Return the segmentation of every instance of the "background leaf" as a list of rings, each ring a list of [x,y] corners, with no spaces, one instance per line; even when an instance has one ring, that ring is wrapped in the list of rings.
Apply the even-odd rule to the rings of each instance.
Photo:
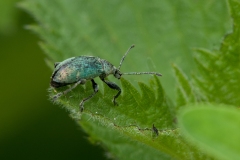
[[[238,109],[235,108],[239,106],[239,77],[240,73],[239,66],[239,21],[240,3],[236,0],[230,0],[228,1],[233,21],[233,31],[225,36],[219,50],[211,51],[204,49],[197,49],[196,61],[199,71],[194,73],[194,80],[195,84],[193,87],[198,89],[198,94],[202,96],[201,101],[214,102],[214,104],[207,103],[203,104],[194,104],[196,105],[189,104],[189,107],[181,110],[178,116],[179,124],[180,128],[186,139],[199,147],[202,151],[214,156],[218,159],[238,159],[240,155],[239,154],[240,146],[237,140],[240,138],[239,133],[240,114]],[[182,101],[186,99],[182,98]],[[232,106],[225,104],[231,104]],[[187,89],[190,87],[185,87]],[[184,86],[184,84],[180,85]]]
[[[223,41],[219,50],[213,51],[202,49],[197,49],[196,62],[200,73],[194,74],[194,78],[195,82],[207,101],[219,103],[223,103],[238,106],[240,105],[240,96],[239,98],[240,89],[238,84],[240,83],[240,63],[239,65],[240,57],[240,41],[239,37],[240,33],[239,30],[240,26],[239,22],[240,16],[239,14],[240,10],[240,6],[239,1],[230,0],[229,5],[231,13],[233,20],[233,31],[225,36]]]
[[[191,103],[197,102],[196,93],[194,93],[194,89],[192,85],[182,71],[175,65],[173,65],[173,67],[178,84],[177,91],[177,104],[176,104],[178,108],[177,109],[178,111],[179,107],[180,107],[185,105]]]
[[[202,150],[217,157],[217,159],[223,159],[227,160],[238,159],[240,155],[239,153],[240,147],[239,141],[240,137],[239,133],[240,131],[239,127],[240,123],[240,112],[232,106],[217,105],[209,104],[200,104],[191,106],[181,111],[178,118],[180,127],[182,131],[188,140],[195,144],[199,145]]]

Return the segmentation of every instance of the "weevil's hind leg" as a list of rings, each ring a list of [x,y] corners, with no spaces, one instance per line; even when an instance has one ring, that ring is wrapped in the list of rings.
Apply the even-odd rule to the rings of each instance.
[[[116,84],[112,82],[108,81],[107,81],[103,78],[100,79],[107,84],[111,89],[114,89],[118,91],[118,93],[114,96],[112,102],[113,100],[114,105],[118,105],[116,101],[116,97],[117,99],[118,97],[121,93],[121,88]]]
[[[94,91],[95,92],[88,97],[83,99],[80,104],[80,111],[83,112],[84,108],[83,106],[85,101],[86,101],[93,97],[98,91],[98,84],[92,79],[91,78],[92,86]]]
[[[87,81],[85,79],[82,79],[77,82],[72,86],[68,89],[55,95],[54,97],[53,95],[53,99],[54,101],[61,97],[61,96],[66,94],[71,91],[75,88],[80,84],[83,84]]]

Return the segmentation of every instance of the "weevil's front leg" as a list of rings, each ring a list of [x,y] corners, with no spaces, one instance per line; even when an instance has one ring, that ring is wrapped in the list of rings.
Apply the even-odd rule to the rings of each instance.
[[[118,105],[116,101],[116,99],[121,93],[121,88],[116,84],[112,82],[108,81],[104,80],[106,79],[101,78],[101,80],[107,84],[111,89],[114,89],[118,91],[118,93],[114,96],[112,102],[113,100],[114,105]]]
[[[88,100],[94,96],[98,91],[98,87],[97,83],[94,83],[96,82],[92,79],[91,78],[92,86],[94,91],[93,95],[92,93],[89,97],[83,99],[80,104],[80,111],[82,112],[84,109],[83,104],[84,106],[84,102]]]
[[[64,95],[71,91],[75,88],[80,84],[83,84],[87,81],[84,79],[82,79],[77,82],[72,86],[68,89],[55,95],[54,97],[53,95],[53,100],[55,101],[56,100],[63,95]]]

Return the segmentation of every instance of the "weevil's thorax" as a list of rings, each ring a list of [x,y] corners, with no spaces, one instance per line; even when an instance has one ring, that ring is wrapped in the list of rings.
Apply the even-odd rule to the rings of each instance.
[[[121,74],[119,70],[113,65],[109,62],[105,60],[102,60],[102,62],[104,69],[105,75],[107,76],[111,74],[112,74],[117,78],[119,79],[121,76]]]
[[[106,75],[106,76],[110,74],[113,74],[115,69],[115,67],[109,62],[103,59],[100,61],[102,61],[103,69]]]

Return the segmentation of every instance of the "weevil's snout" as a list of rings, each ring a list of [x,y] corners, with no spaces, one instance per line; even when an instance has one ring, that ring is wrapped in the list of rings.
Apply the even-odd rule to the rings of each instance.
[[[120,79],[122,75],[122,74],[117,68],[114,73],[114,77],[118,79]]]

